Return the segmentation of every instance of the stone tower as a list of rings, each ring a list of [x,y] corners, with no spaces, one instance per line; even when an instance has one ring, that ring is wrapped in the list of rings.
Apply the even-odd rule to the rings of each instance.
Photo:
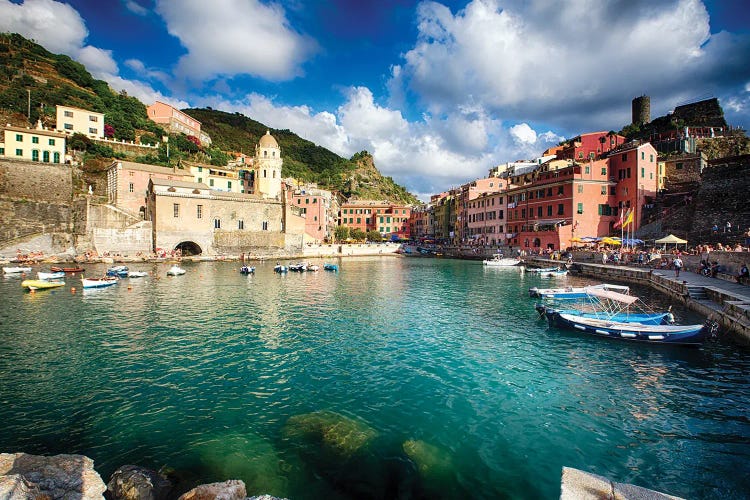
[[[281,150],[275,138],[267,131],[265,135],[261,138],[256,148],[254,164],[254,177],[255,183],[253,192],[260,195],[264,198],[269,198],[278,199],[281,194],[281,173],[283,161],[281,158]]]
[[[632,125],[639,125],[647,123],[650,123],[650,96],[643,95],[632,100]]]

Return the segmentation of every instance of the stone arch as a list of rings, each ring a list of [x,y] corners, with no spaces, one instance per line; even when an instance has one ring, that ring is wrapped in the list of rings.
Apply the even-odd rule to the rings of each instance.
[[[201,248],[197,243],[190,241],[183,241],[175,246],[175,250],[180,250],[182,255],[182,256],[186,256],[199,255],[203,252]]]

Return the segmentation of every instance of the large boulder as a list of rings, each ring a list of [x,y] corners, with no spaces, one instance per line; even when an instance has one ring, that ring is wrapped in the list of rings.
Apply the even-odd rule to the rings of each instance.
[[[117,469],[112,475],[107,485],[107,497],[113,500],[161,500],[166,498],[172,488],[172,484],[165,478],[158,473],[149,469],[133,465],[126,465]]]
[[[320,411],[311,413],[293,416],[287,422],[282,432],[284,438],[294,441],[306,441],[320,446],[325,453],[335,456],[344,461],[349,459],[356,454],[362,451],[377,437],[377,432],[362,421],[356,420],[331,411]]]
[[[416,466],[421,483],[421,487],[428,496],[460,496],[456,490],[456,485],[453,461],[449,452],[439,447],[421,440],[408,440],[401,445],[405,453]]]
[[[201,485],[181,495],[178,500],[245,500],[246,496],[246,491],[244,482],[240,480],[229,480],[224,482],[207,484]]]
[[[6,486],[7,496],[3,495],[3,499],[15,499],[38,498],[42,497],[83,500],[92,499],[101,499],[106,487],[100,476],[93,468],[93,460],[82,455],[72,455],[40,456],[21,453],[10,454],[4,453],[0,455],[0,482]]]

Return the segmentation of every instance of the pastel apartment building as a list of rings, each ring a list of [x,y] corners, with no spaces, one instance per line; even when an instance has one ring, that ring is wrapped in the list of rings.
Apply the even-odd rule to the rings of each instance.
[[[601,131],[582,134],[569,140],[559,148],[555,148],[555,154],[558,159],[566,159],[579,161],[599,158],[625,143],[628,140],[623,136],[609,132]]]
[[[148,118],[158,124],[162,125],[168,131],[172,133],[180,133],[196,137],[200,140],[202,144],[210,144],[211,140],[207,133],[201,132],[201,122],[193,118],[172,106],[157,100],[155,103],[147,107],[147,112]]]
[[[505,213],[506,209],[505,192],[486,192],[467,202],[466,215],[466,228],[465,241],[487,245],[498,245],[506,243],[505,222]]]
[[[71,135],[75,133],[79,133],[91,138],[100,139],[104,139],[104,114],[68,106],[62,106],[58,105],[56,108],[56,130],[61,133]]]
[[[66,135],[49,130],[44,130],[40,124],[35,129],[7,126],[3,133],[3,141],[0,145],[0,157],[44,163],[64,163],[66,148]]]
[[[297,207],[302,215],[305,219],[305,234],[318,241],[322,241],[331,236],[335,225],[330,215],[331,202],[333,196],[331,192],[318,189],[311,189],[287,190],[287,197],[291,206]]]
[[[152,179],[167,181],[192,181],[191,176],[184,170],[124,161],[116,161],[107,169],[107,191],[108,203],[129,212],[134,216],[145,218],[147,203],[146,199],[149,183]]]
[[[409,239],[409,220],[411,208],[407,206],[369,200],[351,200],[341,205],[340,225],[355,229],[359,229],[365,232],[375,230],[385,237],[396,237],[400,239]]]

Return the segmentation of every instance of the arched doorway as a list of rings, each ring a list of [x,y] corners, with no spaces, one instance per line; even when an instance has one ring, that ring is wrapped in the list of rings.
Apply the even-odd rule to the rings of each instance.
[[[541,246],[541,242],[540,238],[535,238],[533,242],[534,247],[539,248]]]
[[[199,245],[191,241],[180,242],[177,246],[176,244],[175,250],[179,250],[182,256],[188,256],[199,255],[203,252]]]

